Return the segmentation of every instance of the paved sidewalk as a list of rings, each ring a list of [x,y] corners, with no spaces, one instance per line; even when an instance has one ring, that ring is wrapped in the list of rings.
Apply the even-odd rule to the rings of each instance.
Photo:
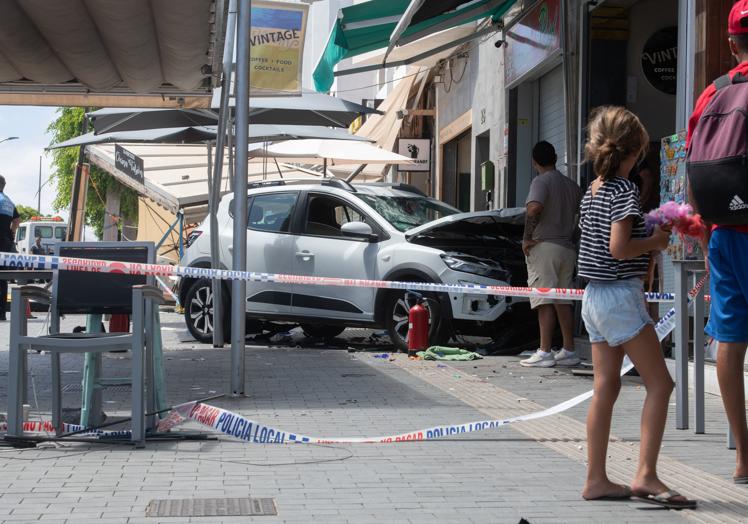
[[[531,523],[570,522],[745,522],[748,514],[748,488],[731,485],[734,452],[725,449],[724,416],[719,398],[707,397],[707,435],[675,430],[671,412],[663,450],[662,474],[675,488],[702,501],[700,510],[678,512],[654,510],[634,502],[584,502],[580,495],[584,474],[585,444],[583,426],[587,403],[556,416],[495,430],[457,436],[438,441],[375,445],[304,445],[282,446],[246,444],[218,435],[217,440],[150,443],[144,451],[113,444],[72,444],[28,450],[0,449],[0,522],[206,522],[445,522],[516,523],[523,517]],[[400,355],[393,360],[375,358],[373,353],[347,351],[340,349],[247,346],[247,397],[236,399],[226,397],[210,402],[271,425],[316,436],[367,436],[397,433],[442,424],[512,416],[552,405],[591,388],[591,380],[572,376],[567,369],[522,369],[514,356],[463,363],[412,362]],[[169,402],[176,403],[227,390],[230,353],[193,342],[180,343],[183,325],[177,315],[163,314]],[[146,518],[145,509],[151,499],[226,497],[274,497],[279,512],[277,517],[240,517]],[[621,481],[629,480],[638,452],[638,421],[644,392],[637,380],[627,378],[616,410],[611,448],[611,475]],[[49,411],[48,356],[31,355],[40,412]],[[6,410],[7,338],[7,324],[0,324],[0,411]],[[111,415],[128,413],[129,389],[106,392],[105,410]],[[80,357],[63,359],[64,381],[70,391],[80,383]],[[103,364],[108,375],[124,375],[129,366],[128,354],[109,354]],[[67,391],[65,405],[78,405],[80,392]]]

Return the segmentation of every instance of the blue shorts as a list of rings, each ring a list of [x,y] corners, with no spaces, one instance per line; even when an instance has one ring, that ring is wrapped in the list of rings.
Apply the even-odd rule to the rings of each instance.
[[[719,228],[713,231],[709,245],[710,287],[711,300],[710,315],[706,329],[707,333],[719,342],[748,342],[748,234],[730,229]]]
[[[643,281],[639,278],[631,278],[623,280],[607,281],[591,281],[585,289],[582,302],[582,317],[589,336],[590,342],[595,343],[607,342],[611,347],[619,346],[633,339],[648,325],[652,326],[653,322],[647,310],[643,288]]]

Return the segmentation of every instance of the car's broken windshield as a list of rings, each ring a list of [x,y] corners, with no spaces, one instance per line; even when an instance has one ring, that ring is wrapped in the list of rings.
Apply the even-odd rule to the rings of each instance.
[[[403,232],[441,218],[458,213],[460,211],[434,199],[418,196],[393,196],[356,194],[356,195],[373,208],[393,226]]]

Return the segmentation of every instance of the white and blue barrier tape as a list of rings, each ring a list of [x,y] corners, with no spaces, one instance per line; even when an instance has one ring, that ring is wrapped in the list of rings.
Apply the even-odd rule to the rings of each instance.
[[[176,266],[161,264],[147,264],[56,256],[30,255],[0,252],[0,265],[10,269],[41,270],[63,270],[120,274],[166,276],[228,280],[244,280],[250,282],[273,282],[281,284],[297,284],[326,286],[355,287],[463,294],[471,294],[533,298],[540,297],[563,300],[581,300],[584,293],[584,289],[546,288],[537,288],[472,284],[452,284],[390,281],[294,275]],[[673,293],[646,293],[647,300],[653,302],[664,302],[673,301],[675,297]]]

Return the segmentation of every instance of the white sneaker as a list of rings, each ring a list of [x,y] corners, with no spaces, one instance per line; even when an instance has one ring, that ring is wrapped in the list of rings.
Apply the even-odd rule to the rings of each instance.
[[[520,365],[527,367],[552,367],[556,365],[556,361],[552,352],[545,352],[540,349],[538,349],[532,356],[524,360],[520,360]]]
[[[559,366],[571,367],[572,366],[577,366],[581,361],[579,357],[577,357],[576,352],[572,351],[562,348],[560,351],[556,352],[554,356],[555,364]]]

